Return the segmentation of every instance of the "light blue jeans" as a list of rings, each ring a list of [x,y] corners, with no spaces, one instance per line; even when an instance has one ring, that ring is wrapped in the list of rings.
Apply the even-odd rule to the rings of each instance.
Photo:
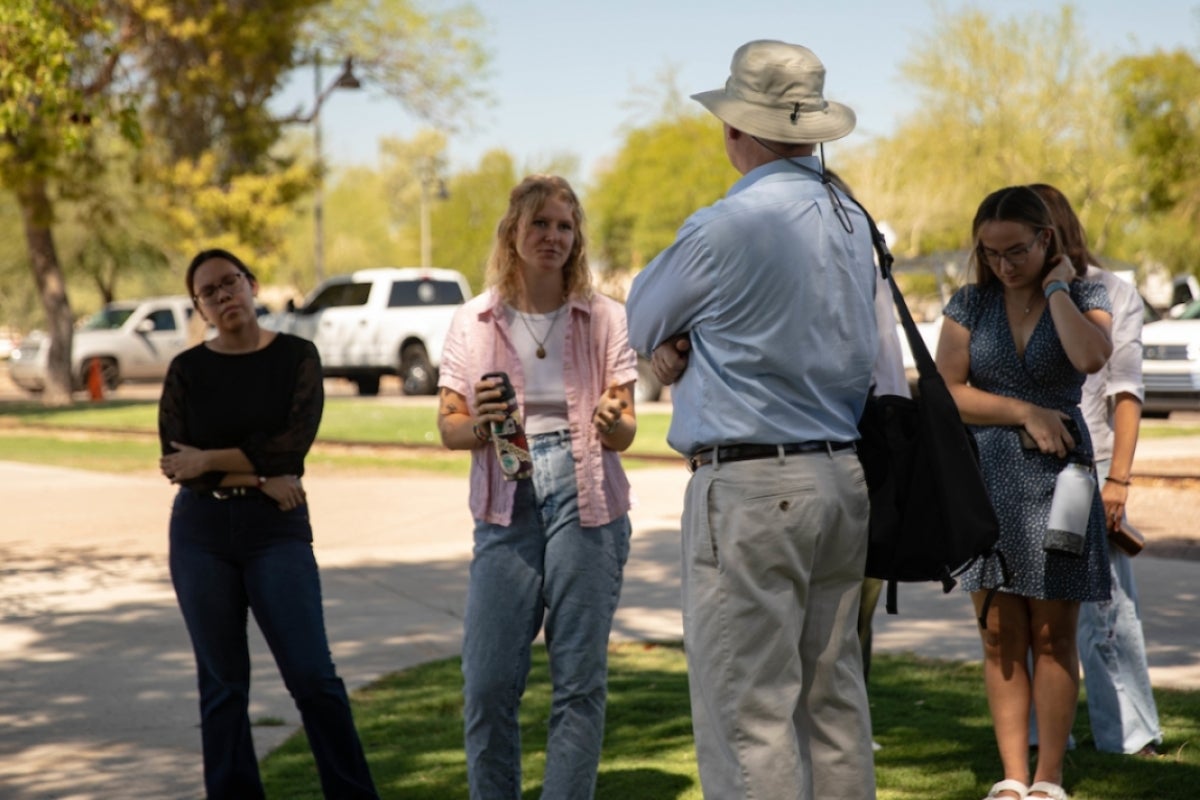
[[[1136,753],[1149,743],[1162,743],[1162,733],[1149,677],[1144,638],[1131,559],[1118,548],[1110,544],[1109,551],[1112,574],[1112,595],[1110,601],[1081,603],[1077,633],[1077,640],[1084,677],[1092,733],[1098,751],[1114,753]],[[1097,462],[1098,477],[1102,485],[1111,465],[1109,459]]]
[[[521,747],[518,712],[530,668],[530,649],[543,625],[552,678],[552,698],[542,796],[546,800],[579,800],[593,797],[603,738],[607,679],[607,646],[629,550],[630,524],[626,514],[599,528],[580,525],[574,462],[567,433],[563,432],[530,437],[533,477],[519,482],[512,523],[505,526],[476,521],[463,641],[464,731],[471,800],[521,800]]]

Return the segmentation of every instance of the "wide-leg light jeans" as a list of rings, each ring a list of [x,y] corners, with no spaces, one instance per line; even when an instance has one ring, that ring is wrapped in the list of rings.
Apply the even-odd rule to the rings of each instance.
[[[552,698],[542,796],[546,800],[584,800],[593,797],[603,737],[607,689],[607,646],[629,551],[630,523],[626,514],[599,528],[580,525],[574,462],[566,432],[530,437],[533,478],[519,482],[512,521],[508,527],[477,521],[466,608],[463,650],[465,744],[471,800],[521,800],[521,745],[517,714],[530,668],[530,648],[543,626],[552,680]]]
[[[1162,732],[1149,677],[1145,644],[1131,559],[1118,548],[1110,544],[1110,561],[1112,572],[1112,595],[1109,601],[1083,603],[1080,608],[1077,639],[1084,676],[1091,729],[1097,750],[1113,753],[1135,753],[1150,743],[1162,743]],[[1111,460],[1097,461],[1098,477],[1102,485],[1109,472]]]

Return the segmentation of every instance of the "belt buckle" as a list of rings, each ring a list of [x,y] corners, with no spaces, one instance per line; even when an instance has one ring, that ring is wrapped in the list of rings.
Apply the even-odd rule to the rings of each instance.
[[[717,461],[717,457],[718,446],[697,451],[687,458],[686,462],[690,472],[694,474],[700,467]]]

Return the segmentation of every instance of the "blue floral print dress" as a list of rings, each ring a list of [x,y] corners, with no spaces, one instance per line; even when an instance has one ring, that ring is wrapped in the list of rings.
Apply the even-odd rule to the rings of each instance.
[[[1094,493],[1084,552],[1080,557],[1042,550],[1056,478],[1066,462],[1056,456],[1022,448],[1017,426],[971,425],[979,447],[982,474],[1000,524],[1000,547],[1011,573],[1010,585],[1000,590],[1037,599],[1096,601],[1110,598],[1110,574],[1104,512],[1099,490]],[[958,290],[946,307],[945,315],[970,330],[968,382],[979,390],[1066,412],[1074,419],[1085,440],[1079,445],[1090,459],[1094,451],[1079,406],[1085,376],[1072,366],[1061,344],[1050,311],[1045,307],[1022,356],[1018,355],[1006,314],[1002,285],[983,286],[971,285]],[[1112,310],[1105,288],[1097,282],[1071,282],[1070,297],[1081,310]],[[996,587],[1001,581],[1001,572],[995,558],[974,565],[962,575],[961,584],[966,592]]]

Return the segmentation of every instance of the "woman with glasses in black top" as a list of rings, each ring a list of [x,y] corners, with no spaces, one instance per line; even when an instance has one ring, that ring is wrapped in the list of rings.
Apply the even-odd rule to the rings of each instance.
[[[160,470],[178,489],[170,520],[170,569],[175,591],[190,635],[197,663],[206,790],[209,798],[264,798],[248,717],[250,662],[247,638],[247,611],[252,610],[299,710],[327,798],[377,798],[343,684],[332,661],[325,630],[318,571],[312,548],[312,534],[303,485],[304,459],[316,435],[323,408],[322,374],[318,353],[310,341],[260,328],[255,312],[256,278],[241,260],[222,249],[199,252],[187,269],[186,283],[197,310],[217,331],[217,336],[176,356],[168,371],[159,408]]]

